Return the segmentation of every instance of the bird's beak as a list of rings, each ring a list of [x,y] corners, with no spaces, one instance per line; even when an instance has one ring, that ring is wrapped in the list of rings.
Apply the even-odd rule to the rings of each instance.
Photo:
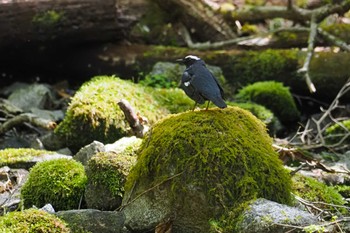
[[[179,63],[182,64],[183,64],[184,60],[182,59],[178,59],[175,61]]]

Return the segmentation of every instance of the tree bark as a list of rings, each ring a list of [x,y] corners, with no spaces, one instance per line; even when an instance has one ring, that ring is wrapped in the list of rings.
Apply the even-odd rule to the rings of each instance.
[[[133,25],[137,22],[147,9],[148,4],[146,0],[58,0],[54,1],[50,0],[26,0],[8,1],[4,0],[0,2],[0,48],[8,46],[24,44],[35,42],[59,41],[65,43],[81,43],[88,42],[120,40],[125,39]]]

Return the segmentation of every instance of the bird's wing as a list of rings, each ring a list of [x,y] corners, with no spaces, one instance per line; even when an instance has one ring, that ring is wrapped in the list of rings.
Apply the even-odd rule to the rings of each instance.
[[[215,81],[218,87],[219,87],[220,93],[222,98],[225,99],[224,96],[224,91],[220,84],[214,75],[211,73],[211,75]]]
[[[185,71],[182,76],[181,83],[183,85],[187,87],[189,86],[193,78],[193,77],[189,72]]]
[[[206,101],[205,100],[195,88],[192,84],[192,82],[195,77],[195,75],[192,75],[190,71],[185,71],[182,76],[181,83],[180,87],[183,89],[187,96],[188,96],[196,102],[200,104],[202,104]]]

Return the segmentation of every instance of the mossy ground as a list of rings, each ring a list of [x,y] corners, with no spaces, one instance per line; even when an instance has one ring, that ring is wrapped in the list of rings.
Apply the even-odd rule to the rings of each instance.
[[[11,212],[5,215],[0,217],[0,233],[38,233],[40,232],[45,233],[69,233],[71,232],[66,223],[61,220],[53,215],[41,210],[33,209],[28,209],[23,211],[17,212]]]
[[[293,98],[290,92],[288,87],[283,86],[283,84],[279,82],[271,81],[266,81],[262,82],[257,82],[247,86],[241,89],[236,96],[237,100],[243,102],[254,102],[262,105],[271,110],[278,118],[282,122],[294,122],[299,119],[300,115]]]
[[[161,107],[155,99],[149,94],[150,90],[140,85],[114,77],[101,76],[93,78],[91,81],[84,83],[72,99],[64,119],[58,126],[54,132],[63,137],[68,145],[74,149],[80,149],[80,147],[92,142],[94,139],[106,143],[113,142],[122,137],[128,135],[128,123],[126,123],[124,114],[118,106],[118,102],[122,99],[128,100],[132,107],[142,115],[147,117],[151,124],[168,113],[166,109]]]
[[[221,212],[234,206],[238,206],[244,202],[258,197],[262,197],[282,203],[290,203],[291,181],[276,153],[271,146],[272,140],[267,134],[264,124],[249,112],[237,107],[231,107],[221,110],[216,108],[207,110],[191,111],[167,117],[154,126],[142,145],[140,149],[138,161],[128,177],[126,188],[130,190],[136,180],[141,181],[145,179],[151,179],[151,186],[163,182],[172,175],[177,176],[170,180],[175,203],[188,192],[193,191],[193,185],[204,191],[209,205],[219,204],[222,208]]]
[[[35,157],[41,156],[45,154],[53,154],[56,152],[52,152],[44,150],[37,150],[29,148],[8,148],[6,149],[0,150],[0,167],[3,166],[10,166],[17,163],[21,162],[25,162],[30,160],[34,158]]]
[[[338,205],[344,205],[345,201],[342,196],[338,193],[334,187],[331,187],[312,178],[303,176],[298,174],[292,177],[293,183],[293,193],[309,201],[314,202],[318,202],[331,204]],[[321,209],[330,209],[334,210],[337,209],[342,212],[346,212],[345,208],[336,208],[329,206],[325,205],[321,205]]]
[[[23,201],[25,207],[28,208],[34,206],[41,207],[48,203],[52,204],[55,210],[62,210],[75,209],[79,207],[79,204],[83,194],[87,180],[83,165],[71,159],[56,159],[37,163],[30,171],[28,179],[21,189],[21,198]]]

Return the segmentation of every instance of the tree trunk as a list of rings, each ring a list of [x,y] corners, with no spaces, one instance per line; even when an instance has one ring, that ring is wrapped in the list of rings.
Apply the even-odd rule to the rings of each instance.
[[[77,42],[82,43],[87,42],[108,41],[125,39],[133,25],[137,22],[147,9],[148,4],[146,0],[55,0],[24,0],[10,1],[2,0],[0,3],[0,49],[7,46],[20,45],[35,42],[50,42],[54,41],[68,44]]]

